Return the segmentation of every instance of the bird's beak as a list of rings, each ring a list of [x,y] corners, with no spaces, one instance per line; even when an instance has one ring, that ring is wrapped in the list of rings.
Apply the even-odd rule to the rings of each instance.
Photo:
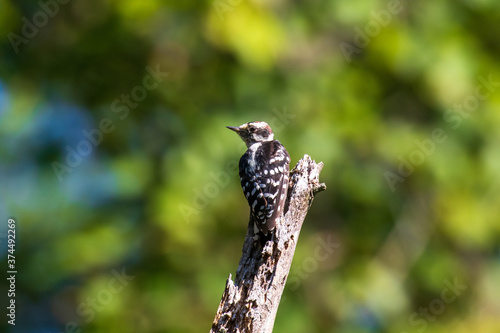
[[[240,128],[239,127],[231,126],[226,126],[227,128],[238,133],[240,130]]]

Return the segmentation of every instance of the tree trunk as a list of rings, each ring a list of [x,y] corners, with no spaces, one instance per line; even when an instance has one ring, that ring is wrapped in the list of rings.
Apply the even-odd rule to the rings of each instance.
[[[249,222],[241,256],[234,283],[229,275],[221,301],[210,332],[215,333],[225,332],[230,333],[271,333],[283,290],[287,279],[298,239],[302,225],[315,194],[326,189],[325,184],[319,182],[319,175],[324,163],[317,164],[306,154],[297,164],[290,174],[290,185],[284,211],[284,217],[278,221],[276,228],[270,232],[270,239],[264,245],[259,239],[255,240],[253,221]]]

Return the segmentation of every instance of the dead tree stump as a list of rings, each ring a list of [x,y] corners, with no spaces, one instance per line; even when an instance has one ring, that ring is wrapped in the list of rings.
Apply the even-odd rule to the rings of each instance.
[[[210,333],[271,333],[281,297],[289,272],[302,224],[311,205],[315,194],[326,189],[325,184],[319,182],[319,174],[323,166],[321,162],[317,164],[306,154],[297,164],[290,174],[290,184],[284,211],[284,216],[271,233],[271,239],[262,245],[259,239],[254,240],[254,227],[251,221],[248,226],[241,257],[234,282],[229,275]]]

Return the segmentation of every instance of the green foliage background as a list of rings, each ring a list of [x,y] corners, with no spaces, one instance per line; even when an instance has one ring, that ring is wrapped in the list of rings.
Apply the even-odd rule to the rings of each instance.
[[[321,179],[329,188],[317,197],[303,227],[289,281],[275,323],[275,332],[429,332],[500,332],[500,64],[500,2],[495,0],[379,1],[358,0],[306,1],[217,0],[213,1],[126,0],[0,1],[0,195],[2,275],[6,270],[7,218],[16,218],[17,326],[6,325],[3,300],[1,329],[11,332],[208,332],[229,273],[235,273],[249,214],[234,167],[245,147],[225,126],[259,119],[270,123],[295,163],[306,153],[325,164]],[[85,149],[85,131],[96,130],[107,117],[113,128],[73,166],[56,174],[53,163],[67,164],[68,149]],[[121,94],[138,93],[149,68],[169,73],[142,101],[126,105]],[[448,282],[466,286],[451,302]],[[130,279],[117,284],[116,275],[126,271]],[[22,26],[37,19],[36,33]],[[334,251],[324,252],[324,242],[335,243]],[[9,288],[3,274],[1,295]],[[123,110],[116,112],[116,99]]]

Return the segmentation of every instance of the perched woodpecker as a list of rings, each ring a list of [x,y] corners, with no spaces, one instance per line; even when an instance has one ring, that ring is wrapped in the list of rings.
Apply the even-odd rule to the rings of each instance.
[[[265,235],[276,226],[276,220],[282,215],[287,194],[289,178],[289,168],[290,158],[286,149],[278,140],[274,140],[274,135],[271,128],[267,123],[258,121],[246,123],[238,127],[227,126],[227,128],[236,132],[242,139],[245,143],[248,149],[239,162],[239,172],[241,185],[245,196],[250,206],[250,215],[256,226]]]

